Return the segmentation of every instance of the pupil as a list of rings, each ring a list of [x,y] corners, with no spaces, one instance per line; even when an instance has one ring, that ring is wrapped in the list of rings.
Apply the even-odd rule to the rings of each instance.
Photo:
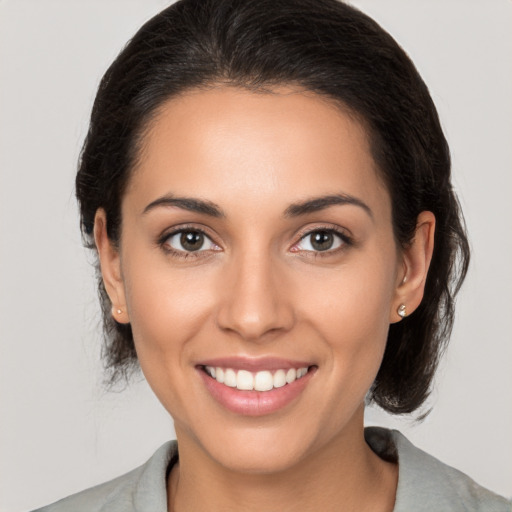
[[[324,251],[330,249],[334,243],[333,234],[325,231],[320,231],[313,234],[311,242],[313,248],[319,251]]]
[[[195,251],[199,250],[202,246],[204,241],[204,235],[199,232],[183,232],[180,238],[180,241],[183,248],[189,251]]]

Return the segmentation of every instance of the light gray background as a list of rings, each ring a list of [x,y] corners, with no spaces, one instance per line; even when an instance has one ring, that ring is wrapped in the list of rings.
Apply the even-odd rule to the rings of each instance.
[[[49,502],[125,472],[143,462],[163,441],[173,436],[172,421],[142,381],[122,393],[105,393],[101,385],[101,367],[98,362],[100,330],[90,258],[81,246],[73,190],[75,166],[97,84],[106,67],[141,23],[168,4],[162,0],[0,0],[0,493],[0,510],[18,512]],[[469,276],[459,300],[453,340],[439,374],[430,404],[435,409],[423,424],[416,426],[409,420],[395,420],[374,409],[368,412],[368,422],[398,426],[420,447],[469,474],[480,483],[504,495],[512,496],[512,294],[512,171],[512,2],[505,0],[360,0],[352,2],[376,18],[409,52],[430,87],[453,151],[455,185],[464,207],[473,248],[473,260]]]

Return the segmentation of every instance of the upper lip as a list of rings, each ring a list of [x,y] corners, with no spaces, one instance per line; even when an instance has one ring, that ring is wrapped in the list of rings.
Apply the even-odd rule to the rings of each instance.
[[[245,370],[254,372],[267,370],[270,371],[282,369],[301,368],[312,366],[311,361],[303,361],[272,357],[251,357],[230,356],[226,357],[223,357],[205,360],[198,362],[197,366],[206,366],[226,368],[230,368],[234,370]]]

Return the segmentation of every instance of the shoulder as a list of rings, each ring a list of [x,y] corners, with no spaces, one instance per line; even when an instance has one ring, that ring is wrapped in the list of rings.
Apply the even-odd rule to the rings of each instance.
[[[35,512],[130,512],[145,510],[151,510],[155,512],[167,512],[166,477],[169,465],[173,463],[173,459],[177,460],[177,443],[173,441],[162,445],[147,462],[132,471],[112,480],[72,495],[55,503],[36,510]]]
[[[405,438],[400,432],[374,427],[366,428],[365,435],[368,443],[377,454],[382,455],[386,458],[394,457],[398,460],[399,468],[399,478],[395,508],[394,512],[404,512],[412,510],[419,512],[425,511],[476,512],[512,512],[512,506],[509,501],[480,486],[465,474],[445,464],[416,447]]]

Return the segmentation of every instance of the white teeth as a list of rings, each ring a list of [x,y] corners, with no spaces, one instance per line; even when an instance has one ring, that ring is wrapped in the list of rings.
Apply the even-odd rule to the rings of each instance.
[[[232,369],[226,369],[224,375],[224,384],[227,386],[232,387],[236,387],[237,383],[237,376],[234,370]]]
[[[224,385],[242,390],[268,391],[274,388],[279,388],[291,383],[304,376],[308,373],[308,367],[284,369],[279,369],[273,374],[266,370],[253,373],[246,370],[236,370],[229,368],[206,366],[205,370],[208,375]]]
[[[304,376],[307,372],[307,368],[300,368],[297,373],[297,378],[300,378]]]
[[[254,379],[253,375],[249,371],[243,370],[239,370],[237,374],[237,389],[242,390],[254,390]]]
[[[288,370],[286,374],[286,382],[289,384],[297,379],[297,371],[293,368],[292,368]]]
[[[254,389],[257,391],[267,391],[273,388],[273,377],[270,371],[261,371],[256,373],[254,381]]]
[[[273,386],[276,388],[283,387],[286,383],[286,374],[284,370],[279,370],[274,374],[273,379]]]

